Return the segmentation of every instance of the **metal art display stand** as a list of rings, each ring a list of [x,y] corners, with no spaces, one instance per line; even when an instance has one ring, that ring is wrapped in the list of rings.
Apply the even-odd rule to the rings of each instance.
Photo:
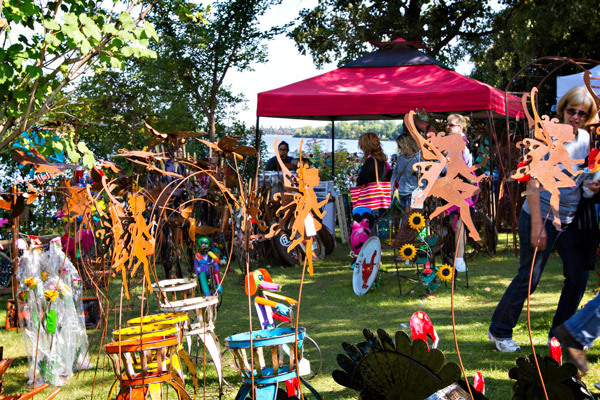
[[[295,396],[301,382],[309,390],[316,399],[321,400],[320,395],[302,377],[310,374],[310,362],[302,356],[303,341],[306,336],[306,328],[298,328],[296,333],[295,328],[278,328],[271,330],[267,329],[233,335],[225,339],[226,346],[232,353],[235,365],[242,376],[243,382],[236,396],[236,400],[243,400],[249,397],[262,400],[275,400],[281,383],[285,382],[288,397]],[[293,350],[297,339],[298,352]],[[252,392],[254,383],[255,389],[255,398]]]
[[[186,298],[182,300],[168,300],[168,294],[172,294],[174,299],[180,293],[188,293],[196,288],[196,280],[192,279],[171,279],[169,280],[159,281],[158,284],[153,284],[153,291],[162,294],[159,306],[160,312],[187,312],[190,318],[190,325],[188,330],[184,334],[188,344],[188,350],[191,355],[191,346],[193,337],[197,337],[198,345],[201,340],[214,363],[219,379],[219,385],[221,388],[223,381],[223,375],[220,346],[218,338],[215,332],[215,322],[217,314],[218,297],[216,296]]]

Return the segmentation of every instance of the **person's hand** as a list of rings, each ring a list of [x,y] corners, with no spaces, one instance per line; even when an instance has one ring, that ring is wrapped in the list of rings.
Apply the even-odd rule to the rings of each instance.
[[[540,250],[544,250],[546,247],[546,242],[547,238],[545,229],[544,225],[540,220],[539,224],[532,224],[531,234],[530,239],[530,243],[533,248],[537,248]]]
[[[594,194],[599,192],[598,191],[600,190],[600,180],[597,180],[593,181],[587,181],[585,182],[586,188],[593,192]]]

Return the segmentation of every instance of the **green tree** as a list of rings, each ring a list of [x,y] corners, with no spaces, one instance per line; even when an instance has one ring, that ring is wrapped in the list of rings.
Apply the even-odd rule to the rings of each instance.
[[[448,64],[453,65],[465,56],[463,44],[473,40],[477,40],[493,31],[489,27],[496,13],[491,7],[489,1],[471,0],[395,0],[383,1],[320,0],[314,9],[303,9],[300,13],[300,24],[290,32],[289,36],[295,40],[298,48],[302,54],[310,53],[315,64],[319,66],[335,61],[341,65],[372,50],[368,41],[394,40],[400,38],[407,40],[421,40],[430,48],[432,54]],[[499,23],[493,29],[499,29]]]
[[[186,1],[164,4],[153,10],[152,18],[156,20],[156,25],[161,41],[157,47],[158,59],[155,63],[143,62],[144,66],[143,74],[139,77],[150,85],[157,79],[170,85],[165,95],[171,95],[171,101],[179,95],[192,102],[192,108],[200,110],[205,120],[210,140],[215,140],[217,116],[224,117],[229,110],[227,107],[243,100],[241,96],[232,92],[230,88],[224,85],[225,76],[233,68],[241,71],[250,70],[254,63],[266,62],[267,57],[265,41],[282,31],[282,27],[274,27],[265,31],[259,28],[259,18],[272,6],[281,2],[281,0],[220,0],[212,3],[211,10],[206,16],[208,23],[196,23],[188,17],[190,11],[203,12],[202,7]],[[187,9],[186,13],[177,12],[183,7]]]
[[[477,79],[480,79],[497,87],[504,88],[514,74],[531,61],[544,56],[560,56],[574,58],[587,58],[600,60],[600,49],[596,40],[600,35],[600,21],[597,1],[591,0],[529,0],[524,2],[518,1],[509,1],[507,7],[498,15],[498,21],[502,21],[502,27],[498,26],[495,33],[484,43],[477,41],[467,44],[467,48],[476,67],[472,75]],[[535,75],[543,75],[550,71],[539,71]],[[565,74],[578,71],[563,71],[558,73]],[[522,87],[518,90],[529,90],[529,88]]]
[[[129,57],[152,57],[156,54],[147,48],[151,39],[157,39],[153,25],[143,20],[157,1],[143,2],[136,0],[112,2],[112,9],[103,8],[100,2],[84,2],[77,0],[38,2],[31,0],[7,0],[1,3],[3,18],[0,22],[0,33],[3,37],[3,46],[0,50],[0,149],[5,148],[20,134],[39,122],[48,112],[56,110],[68,102],[73,88],[72,83],[92,69],[99,70],[109,67],[120,68]]]

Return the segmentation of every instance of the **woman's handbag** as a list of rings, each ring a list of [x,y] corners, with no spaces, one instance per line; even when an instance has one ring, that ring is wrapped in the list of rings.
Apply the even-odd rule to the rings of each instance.
[[[391,203],[391,182],[380,182],[378,178],[378,171],[377,160],[374,159],[375,164],[376,182],[369,183],[364,185],[350,188],[350,192],[352,200],[352,204],[353,208],[362,207],[366,207],[372,210],[383,209],[388,209]]]

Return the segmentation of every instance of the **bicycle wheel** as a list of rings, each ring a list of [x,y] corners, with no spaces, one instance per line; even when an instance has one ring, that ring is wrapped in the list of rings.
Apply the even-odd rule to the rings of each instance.
[[[325,255],[329,255],[330,254],[334,251],[335,247],[335,239],[333,235],[329,231],[326,227],[322,227],[322,229],[318,231],[318,236],[321,240],[325,249]]]
[[[309,375],[304,376],[304,379],[309,380],[315,376],[321,371],[323,362],[321,350],[316,341],[309,336],[306,336],[303,341],[302,352],[303,358],[307,359],[310,363],[311,371]]]
[[[325,247],[320,237],[321,236],[314,236],[313,238],[312,251],[312,255],[313,261],[316,261],[324,259],[326,252]],[[299,246],[303,254],[306,255],[306,244],[302,242]]]
[[[283,231],[273,237],[272,242],[276,249],[279,256],[282,261],[291,266],[299,265],[302,258],[301,254],[301,250],[297,247],[288,253],[288,248],[291,244],[291,241],[287,232]]]

